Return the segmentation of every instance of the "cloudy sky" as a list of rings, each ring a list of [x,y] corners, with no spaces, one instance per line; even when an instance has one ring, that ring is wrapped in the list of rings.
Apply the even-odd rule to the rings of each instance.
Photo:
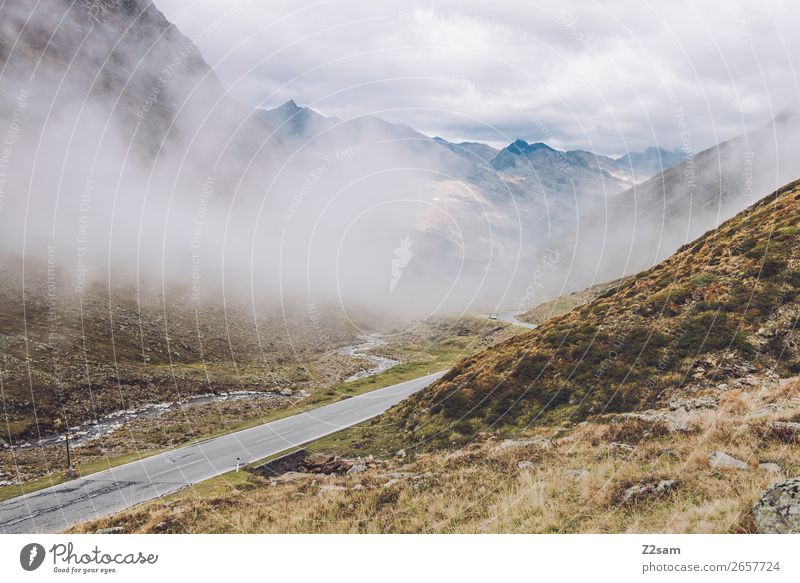
[[[565,0],[543,2],[516,0],[481,1],[295,0],[155,0],[156,5],[195,42],[231,92],[243,102],[271,108],[291,99],[327,114],[344,118],[371,113],[451,140],[475,140],[500,145],[516,138],[613,154],[657,144],[667,148],[683,147],[695,152],[765,123],[800,94],[796,69],[800,56],[800,4],[793,0],[742,2],[623,0],[596,2]]]

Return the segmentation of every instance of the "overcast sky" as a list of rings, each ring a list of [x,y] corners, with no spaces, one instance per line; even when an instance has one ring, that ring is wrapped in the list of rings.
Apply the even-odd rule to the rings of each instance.
[[[234,96],[255,106],[274,107],[289,99],[342,118],[372,113],[451,140],[475,140],[501,145],[515,138],[545,142],[560,148],[582,148],[612,155],[657,144],[667,148],[686,147],[695,152],[765,123],[800,94],[795,66],[800,65],[800,4],[794,0],[757,2],[663,1],[634,0],[594,2],[567,0],[536,2],[517,0],[474,1],[300,0],[155,0],[156,5],[195,42]]]

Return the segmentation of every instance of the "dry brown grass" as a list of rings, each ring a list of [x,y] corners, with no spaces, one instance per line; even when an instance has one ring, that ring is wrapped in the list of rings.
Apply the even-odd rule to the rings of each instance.
[[[531,446],[499,448],[499,439],[484,436],[480,442],[453,452],[420,454],[413,460],[392,459],[385,468],[349,476],[306,476],[294,481],[274,483],[246,472],[222,477],[193,489],[75,529],[80,532],[92,532],[101,527],[122,526],[127,532],[247,532],[300,533],[461,532],[699,532],[704,533],[751,532],[750,507],[770,483],[800,473],[800,451],[771,437],[765,429],[771,421],[800,412],[800,383],[766,383],[749,391],[731,391],[716,409],[690,412],[690,432],[646,431],[640,422],[609,425],[601,421],[579,425],[553,441],[554,447]],[[623,494],[629,486],[663,479],[677,480],[669,494],[635,503],[622,503]],[[710,468],[707,456],[718,449],[749,463],[749,470],[725,470]],[[757,467],[764,462],[778,463],[783,471],[773,474]],[[636,444],[633,452],[618,446],[608,447],[611,442]],[[533,461],[533,469],[518,469],[518,461]]]

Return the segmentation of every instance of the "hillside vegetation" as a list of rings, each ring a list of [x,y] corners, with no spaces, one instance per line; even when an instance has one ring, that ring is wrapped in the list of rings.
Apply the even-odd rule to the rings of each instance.
[[[535,330],[502,341],[457,364],[442,380],[376,419],[311,444],[312,461],[272,476],[260,469],[224,475],[199,486],[75,528],[78,533],[110,528],[117,532],[695,532],[707,533],[764,532],[758,508],[764,489],[800,472],[800,381],[796,331],[800,184],[792,183],[686,247],[670,259],[561,316],[548,319]]]
[[[93,533],[101,529],[135,533],[375,533],[398,532],[416,533],[495,532],[501,533],[640,532],[726,533],[755,531],[753,505],[768,485],[800,473],[800,449],[791,446],[791,436],[775,430],[800,418],[800,378],[729,391],[715,407],[700,407],[683,415],[684,429],[673,432],[664,424],[645,425],[634,419],[612,424],[591,422],[566,430],[541,430],[523,439],[506,440],[487,434],[462,449],[410,455],[400,451],[389,456],[336,459],[315,471],[293,471],[271,479],[256,472],[231,473],[186,490],[109,517],[78,525],[73,531]],[[735,466],[720,465],[721,452],[736,458]],[[318,447],[330,453],[332,444],[324,440]]]
[[[529,310],[519,315],[518,319],[532,324],[539,325],[549,319],[563,315],[577,308],[618,287],[625,280],[617,280],[610,282],[606,282],[594,285],[586,289],[566,294],[544,302]]]
[[[58,278],[46,279],[43,265],[27,260],[24,284],[20,274],[22,263],[19,258],[4,256],[0,285],[0,374],[3,402],[2,434],[0,438],[9,442],[50,434],[59,419],[75,426],[114,411],[133,408],[146,403],[170,402],[198,394],[241,390],[278,391],[287,388],[313,390],[315,381],[338,381],[337,372],[347,372],[346,366],[319,358],[355,338],[356,329],[333,310],[291,305],[284,316],[278,309],[260,309],[254,314],[239,301],[192,303],[184,289],[171,289],[167,292],[121,285],[110,291],[97,284],[92,286],[80,297]],[[288,333],[285,320],[291,318],[294,327]]]
[[[682,249],[664,262],[626,281],[585,305],[460,362],[436,384],[389,412],[388,418],[400,424],[409,440],[424,448],[463,443],[478,432],[492,428],[519,429],[538,424],[582,420],[601,413],[633,411],[706,390],[724,390],[728,383],[750,374],[772,372],[785,377],[800,372],[796,324],[798,309],[796,302],[800,280],[798,245],[800,236],[800,184],[791,183]]]

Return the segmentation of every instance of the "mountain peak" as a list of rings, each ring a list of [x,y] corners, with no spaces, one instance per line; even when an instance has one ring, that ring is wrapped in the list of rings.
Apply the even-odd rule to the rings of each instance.
[[[293,99],[290,99],[275,109],[288,113],[294,113],[303,109],[299,107]]]
[[[525,156],[540,150],[556,151],[548,145],[542,142],[538,142],[530,144],[524,140],[520,139],[517,139],[505,149],[514,154]]]
[[[645,172],[653,175],[676,164],[680,163],[683,159],[683,154],[678,150],[667,150],[659,146],[650,146],[640,152],[630,152],[614,160],[623,165],[631,166],[638,171]]]

